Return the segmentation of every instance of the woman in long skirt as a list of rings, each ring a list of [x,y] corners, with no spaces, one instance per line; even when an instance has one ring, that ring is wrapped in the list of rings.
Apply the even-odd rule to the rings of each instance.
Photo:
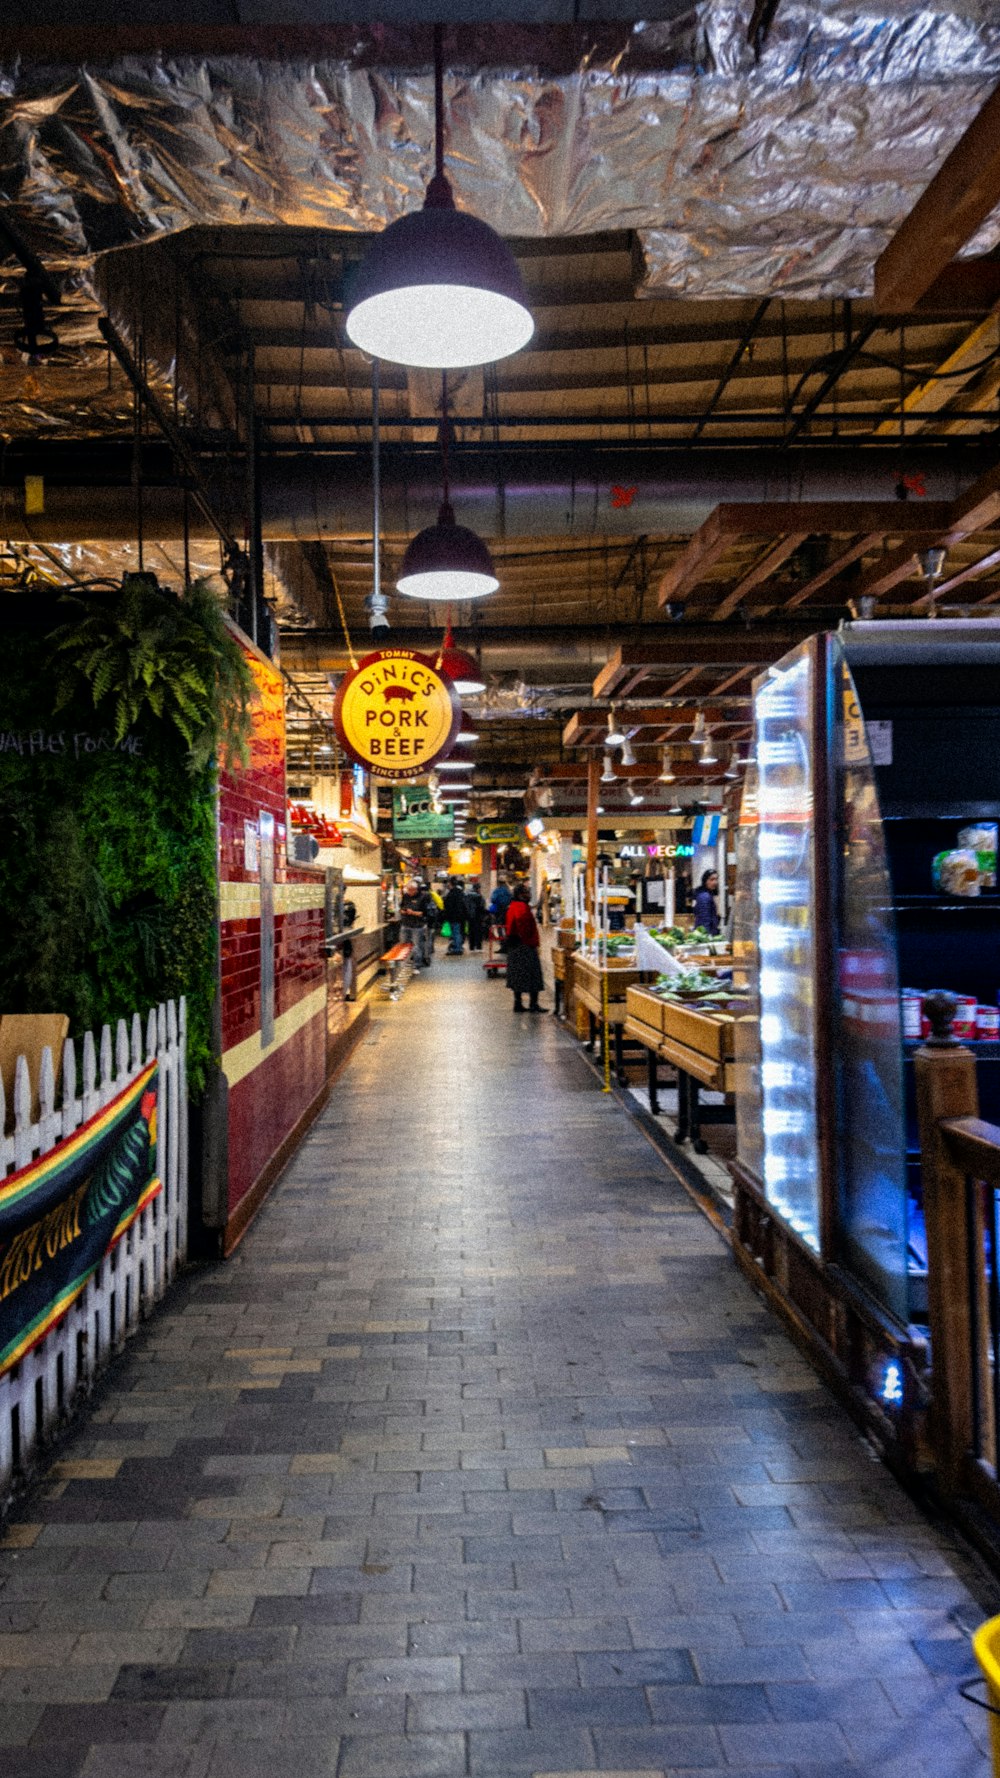
[[[538,997],[544,986],[539,952],[540,940],[538,928],[530,906],[527,885],[521,884],[514,887],[506,918],[507,952],[506,981],[514,996],[514,1013],[526,1011],[523,996],[528,995],[528,1012],[539,1013],[546,1010],[539,1005]]]

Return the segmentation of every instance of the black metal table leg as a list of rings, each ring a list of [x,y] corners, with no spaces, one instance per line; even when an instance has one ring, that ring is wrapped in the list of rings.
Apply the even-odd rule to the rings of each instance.
[[[692,1075],[689,1079],[689,1122],[692,1146],[696,1153],[705,1154],[709,1147],[701,1135],[699,1093],[699,1081]]]
[[[597,1025],[595,1017],[593,1013],[588,1011],[589,1031],[589,1038],[586,1047],[591,1054],[594,1050],[597,1034]]]
[[[682,1143],[686,1140],[689,1130],[688,1077],[684,1071],[678,1068],[677,1073],[678,1115],[675,1133],[675,1139],[678,1143]]]
[[[653,1116],[659,1115],[658,1083],[657,1077],[658,1071],[658,1061],[657,1052],[650,1047],[647,1052],[648,1091],[650,1111]]]
[[[623,1086],[627,1084],[624,1065],[623,1034],[623,1026],[619,1023],[614,1026],[615,1063],[617,1082]]]

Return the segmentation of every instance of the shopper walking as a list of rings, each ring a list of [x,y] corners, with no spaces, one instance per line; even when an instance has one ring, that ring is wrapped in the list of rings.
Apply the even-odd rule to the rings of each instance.
[[[720,930],[720,921],[716,899],[719,883],[718,873],[711,868],[702,873],[699,886],[694,898],[694,912],[696,925],[701,927],[712,936],[717,936]]]
[[[514,995],[513,1009],[516,1014],[525,1011],[523,996],[528,995],[528,1012],[537,1013],[547,1010],[539,1005],[538,997],[544,986],[539,952],[540,946],[539,930],[530,906],[529,891],[526,885],[519,884],[514,887],[506,918],[507,954],[506,982]]]
[[[402,941],[413,946],[414,968],[428,968],[431,960],[430,953],[426,895],[416,880],[411,879],[405,884],[400,908],[401,932]]]
[[[487,908],[479,886],[473,882],[466,890],[465,895],[468,919],[469,947],[470,951],[481,951],[487,919]]]
[[[494,922],[505,929],[506,917],[511,900],[511,892],[505,881],[501,877],[497,883],[491,895],[489,906],[489,913]]]
[[[465,895],[457,879],[454,879],[444,898],[444,917],[451,930],[451,935],[446,955],[461,955],[463,951],[465,930],[468,923],[468,910]]]

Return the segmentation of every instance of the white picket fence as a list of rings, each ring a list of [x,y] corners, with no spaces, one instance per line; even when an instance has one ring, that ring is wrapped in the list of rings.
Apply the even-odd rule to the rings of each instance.
[[[82,1038],[80,1070],[73,1041],[63,1045],[61,1096],[57,1105],[52,1050],[43,1050],[38,1087],[39,1119],[32,1122],[32,1091],[26,1059],[19,1056],[15,1073],[13,1133],[3,1135],[7,1121],[2,1081],[0,1085],[0,1195],[7,1175],[50,1151],[125,1089],[151,1060],[158,1060],[157,1163],[163,1188],[101,1264],[61,1323],[31,1352],[0,1379],[0,1512],[21,1480],[30,1473],[46,1441],[67,1421],[75,1405],[165,1292],[185,1260],[187,1248],[188,1138],[186,1074],[186,1007],[184,999],[150,1010],[144,1032],[139,1014],[118,1023],[113,1043],[110,1026],[103,1027],[98,1044],[90,1031]]]

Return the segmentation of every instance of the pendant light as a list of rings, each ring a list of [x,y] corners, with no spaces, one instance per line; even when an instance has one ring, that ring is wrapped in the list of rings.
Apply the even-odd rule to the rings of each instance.
[[[701,753],[700,764],[705,765],[718,764],[718,757],[713,744],[710,730],[706,728],[701,745]]]
[[[442,414],[441,429],[443,497],[436,522],[418,533],[407,547],[397,581],[397,591],[402,595],[446,604],[483,597],[497,590],[499,585],[488,548],[475,532],[456,523],[449,496],[449,432],[447,375],[442,373]]]
[[[479,733],[474,723],[467,713],[463,712],[461,726],[455,740],[455,745],[472,745],[480,738]]]
[[[620,746],[625,742],[626,738],[624,731],[620,728],[617,719],[616,707],[612,704],[608,712],[607,725],[607,732],[604,742],[605,747],[615,747]]]
[[[601,783],[611,783],[615,781],[616,775],[612,758],[610,752],[605,751],[603,757],[603,768],[600,779]]]
[[[435,666],[451,680],[459,696],[476,695],[486,690],[486,685],[477,662],[471,654],[457,647],[455,643],[449,618],[443,642],[435,660]]]
[[[443,27],[434,27],[435,139],[435,173],[428,187],[423,209],[397,219],[372,241],[357,275],[345,329],[353,344],[371,355],[413,367],[439,369],[476,366],[505,358],[525,345],[535,330],[519,269],[509,247],[488,224],[457,208],[444,169]]]
[[[698,709],[690,737],[691,745],[699,748],[705,745],[706,737],[705,719],[703,710]]]
[[[675,782],[676,775],[673,768],[672,755],[672,748],[668,745],[664,745],[662,755],[662,764],[658,782],[669,784]]]
[[[643,794],[634,789],[630,791],[630,804],[634,807],[641,805],[645,799]]]
[[[621,762],[623,766],[634,766],[637,762],[630,738],[626,737],[623,741],[621,753]]]

